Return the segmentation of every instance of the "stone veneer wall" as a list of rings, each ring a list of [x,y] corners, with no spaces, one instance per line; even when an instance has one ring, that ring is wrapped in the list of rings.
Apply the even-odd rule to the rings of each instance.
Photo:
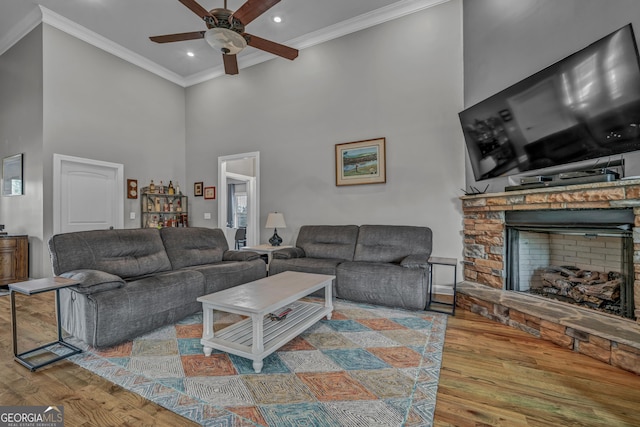
[[[524,190],[509,192],[466,196],[462,197],[464,220],[464,253],[463,268],[465,280],[500,290],[504,289],[505,269],[505,210],[549,210],[633,208],[635,219],[633,232],[634,252],[634,283],[635,317],[640,323],[640,180],[623,181]],[[637,347],[623,347],[625,363],[618,363],[621,358],[616,340],[605,339],[600,336],[564,326],[531,314],[523,314],[494,303],[462,294],[459,298],[457,305],[464,309],[475,311],[488,317],[520,328],[540,337],[606,362],[640,374],[640,341]]]

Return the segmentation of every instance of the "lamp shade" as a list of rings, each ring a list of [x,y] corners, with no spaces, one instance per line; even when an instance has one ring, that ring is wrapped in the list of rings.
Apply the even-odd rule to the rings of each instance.
[[[266,223],[265,228],[286,228],[286,225],[283,214],[278,212],[272,212],[274,213],[269,213],[267,219]]]

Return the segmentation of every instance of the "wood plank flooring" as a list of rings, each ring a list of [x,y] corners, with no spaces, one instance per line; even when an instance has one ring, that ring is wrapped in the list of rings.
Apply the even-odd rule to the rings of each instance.
[[[538,339],[523,332],[490,321],[472,313],[458,310],[455,317],[449,317],[434,422],[435,426],[640,426],[640,377]],[[190,426],[195,424],[133,393],[127,391],[67,361],[61,361],[33,373],[12,360],[12,352],[9,296],[1,296],[0,301],[0,405],[64,405],[66,426]],[[18,295],[20,335],[25,338],[18,343],[24,350],[35,342],[27,336],[51,341],[55,338],[53,292],[29,297]]]

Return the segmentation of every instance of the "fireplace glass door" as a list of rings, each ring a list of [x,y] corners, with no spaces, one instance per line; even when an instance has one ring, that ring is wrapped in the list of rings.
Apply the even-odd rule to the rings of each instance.
[[[571,212],[565,212],[565,217],[549,216],[532,211],[518,213],[516,218],[506,218],[507,232],[507,247],[506,290],[529,293],[623,317],[633,318],[633,250],[632,223],[625,223],[628,213],[611,221],[591,216],[589,221],[583,221],[579,218],[570,218]]]

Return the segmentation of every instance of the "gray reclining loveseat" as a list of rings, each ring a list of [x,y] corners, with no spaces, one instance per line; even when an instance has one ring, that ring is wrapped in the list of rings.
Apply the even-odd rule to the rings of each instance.
[[[256,253],[230,250],[222,230],[205,228],[165,228],[160,230],[156,229],[99,230],[54,235],[48,242],[54,274],[76,280],[79,284],[61,291],[61,326],[77,338],[94,347],[104,347],[114,345],[165,325],[171,324],[203,308],[196,299],[200,296],[266,277],[265,263]]]
[[[270,274],[276,274],[287,270],[335,275],[334,294],[339,298],[360,302],[418,310],[424,309],[428,303],[429,281],[429,260],[432,249],[432,231],[429,227],[381,225],[309,225],[301,227],[294,247],[281,249],[274,252],[269,268]]]

